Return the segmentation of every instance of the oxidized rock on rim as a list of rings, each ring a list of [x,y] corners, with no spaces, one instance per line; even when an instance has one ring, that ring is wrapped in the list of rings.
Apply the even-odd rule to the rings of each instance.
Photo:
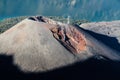
[[[69,26],[71,25],[61,23],[45,17],[41,16],[35,16],[37,17],[33,17],[29,18],[32,19],[36,21],[44,22],[49,24],[53,24],[57,26],[50,27],[46,27],[50,29],[48,30],[52,30],[50,31],[52,32],[54,37],[64,46],[71,52],[74,53],[80,53],[82,51],[86,50],[86,42],[84,37],[82,33],[79,32],[81,31],[78,31],[75,27]]]
[[[65,26],[61,26],[55,27],[51,29],[52,32],[54,37],[60,42],[63,44],[61,45],[64,45],[67,49],[73,53],[80,53],[82,51],[86,50],[86,42],[84,37],[76,28],[69,26],[71,25],[67,25]]]

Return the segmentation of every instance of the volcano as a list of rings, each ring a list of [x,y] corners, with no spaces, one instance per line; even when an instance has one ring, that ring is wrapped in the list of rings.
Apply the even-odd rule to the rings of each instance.
[[[32,16],[34,17],[30,17],[22,21],[11,28],[0,35],[0,55],[5,55],[10,56],[12,55],[14,60],[13,64],[18,66],[21,71],[26,72],[44,72],[56,69],[67,66],[72,65],[78,62],[82,62],[87,60],[92,57],[95,57],[99,59],[103,59],[106,58],[112,60],[119,61],[120,59],[119,51],[116,50],[110,47],[103,42],[99,40],[91,34],[85,29],[77,25],[72,25],[59,22],[53,20],[45,17],[43,16]],[[94,35],[97,35],[97,33],[94,33]]]

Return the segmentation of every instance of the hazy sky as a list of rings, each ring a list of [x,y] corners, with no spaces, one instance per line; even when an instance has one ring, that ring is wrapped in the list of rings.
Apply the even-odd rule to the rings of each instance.
[[[60,16],[65,16],[70,15],[72,18],[85,19],[92,21],[110,20],[115,20],[120,19],[120,0],[0,0],[0,18],[11,17],[16,16],[33,15],[37,15]]]

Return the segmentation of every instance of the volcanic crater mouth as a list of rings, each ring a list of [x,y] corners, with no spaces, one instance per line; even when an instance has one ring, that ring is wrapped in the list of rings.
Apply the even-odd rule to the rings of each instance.
[[[38,16],[34,17],[30,17],[29,19],[36,21],[42,22],[54,25],[56,26],[48,27],[47,27],[52,33],[55,39],[57,40],[66,48],[71,52],[74,53],[80,53],[81,51],[85,51],[86,49],[86,41],[84,35],[74,27],[70,25],[61,23],[56,21],[54,21],[51,19],[46,18],[46,17],[41,16]]]

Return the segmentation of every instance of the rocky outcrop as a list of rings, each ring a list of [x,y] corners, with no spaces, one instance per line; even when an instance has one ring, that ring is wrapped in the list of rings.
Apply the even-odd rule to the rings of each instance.
[[[62,43],[60,44],[63,44],[67,49],[73,53],[80,53],[82,51],[86,50],[86,42],[84,37],[85,36],[81,34],[78,30],[73,27],[69,26],[71,25],[68,25],[60,27],[56,27],[50,30],[52,31],[54,37],[59,41]]]

